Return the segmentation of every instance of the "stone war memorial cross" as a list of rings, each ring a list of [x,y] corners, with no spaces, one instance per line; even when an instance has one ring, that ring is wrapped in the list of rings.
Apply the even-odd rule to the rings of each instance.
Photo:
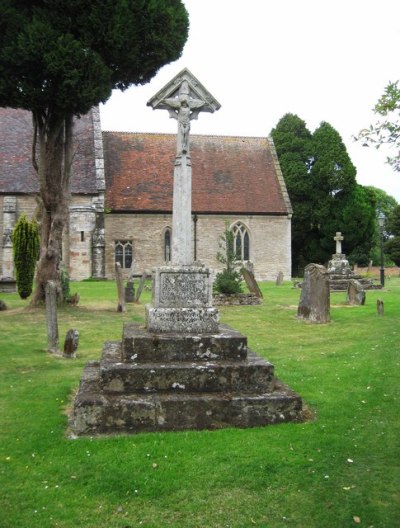
[[[171,265],[159,267],[153,273],[152,303],[146,306],[146,325],[130,322],[124,324],[121,342],[105,342],[101,361],[86,364],[72,411],[70,423],[73,435],[90,435],[102,433],[135,433],[143,431],[172,431],[192,429],[214,429],[224,427],[252,427],[302,419],[302,399],[275,377],[273,365],[250,350],[247,345],[247,337],[224,324],[219,325],[219,311],[213,306],[212,289],[212,271],[198,262],[193,262],[191,222],[191,195],[190,124],[202,112],[213,112],[221,106],[188,70],[184,69],[150,100],[148,105],[156,109],[166,109],[178,125],[176,160],[174,164],[173,217]]]

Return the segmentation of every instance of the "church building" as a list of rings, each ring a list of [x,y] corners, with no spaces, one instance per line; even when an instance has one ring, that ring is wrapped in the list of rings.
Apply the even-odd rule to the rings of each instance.
[[[75,122],[74,137],[75,143],[69,221],[63,237],[63,259],[73,281],[88,278],[114,278],[115,262],[120,262],[125,276],[141,274],[169,262],[171,255],[173,173],[176,153],[176,134],[102,132],[98,107],[90,112]],[[271,138],[191,135],[190,148],[192,171],[192,221],[193,259],[215,270],[222,268],[216,257],[226,224],[234,235],[235,250],[239,260],[252,263],[257,280],[275,280],[280,270],[287,281],[291,275],[291,205]],[[39,185],[31,162],[32,134],[32,115],[27,111],[0,108],[0,279],[14,276],[11,233],[20,214],[35,215]]]

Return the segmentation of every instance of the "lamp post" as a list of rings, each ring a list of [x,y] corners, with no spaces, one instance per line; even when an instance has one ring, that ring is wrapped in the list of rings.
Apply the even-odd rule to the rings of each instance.
[[[380,282],[382,287],[384,287],[385,281],[384,259],[383,248],[383,230],[385,222],[385,215],[381,212],[378,217],[378,222],[380,230],[380,258],[381,262],[380,271]]]

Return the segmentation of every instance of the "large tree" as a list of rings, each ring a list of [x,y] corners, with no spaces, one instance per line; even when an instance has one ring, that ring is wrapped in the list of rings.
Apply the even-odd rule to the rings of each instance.
[[[391,211],[386,226],[386,230],[389,235],[389,240],[385,244],[385,251],[392,261],[398,266],[400,266],[400,204]]]
[[[125,89],[134,84],[138,85],[147,83],[163,65],[179,58],[188,35],[188,15],[180,0],[94,0],[89,2],[81,0],[0,0],[0,106],[25,109],[32,112],[34,133],[32,153],[34,166],[38,174],[42,204],[40,261],[37,270],[37,284],[33,303],[44,296],[44,283],[49,279],[58,280],[62,235],[68,212],[72,151],[73,118],[88,112],[94,105],[107,100],[113,89]]]
[[[324,122],[311,134],[307,128],[305,122],[295,115],[287,113],[271,132],[293,208],[292,235],[293,273],[301,272],[305,265],[311,262],[325,263],[334,251],[333,238],[336,231],[343,231],[346,251],[354,261],[365,261],[370,251],[374,226],[374,195],[355,183],[356,170],[350,159],[345,146],[338,132],[328,123]]]
[[[383,94],[378,101],[374,108],[374,113],[384,118],[376,123],[371,125],[367,128],[360,131],[356,139],[361,140],[363,145],[366,146],[372,145],[379,149],[382,145],[388,145],[394,148],[395,154],[387,158],[388,163],[393,166],[394,170],[400,171],[400,90],[399,81],[394,82],[389,82],[385,89]]]
[[[283,116],[271,132],[293,209],[292,228],[292,266],[295,274],[309,263],[308,256],[308,249],[312,235],[312,203],[310,199],[313,191],[310,171],[312,156],[312,134],[307,128],[305,122],[296,115],[289,113]]]

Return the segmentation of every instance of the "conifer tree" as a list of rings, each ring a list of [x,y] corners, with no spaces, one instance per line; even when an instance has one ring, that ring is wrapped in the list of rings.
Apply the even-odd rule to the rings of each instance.
[[[19,218],[12,232],[13,252],[18,294],[23,300],[31,295],[32,291],[35,268],[39,253],[40,242],[37,223],[33,220],[29,221],[24,213]]]
[[[42,205],[41,234],[41,251],[36,278],[37,285],[32,303],[43,298],[45,285],[48,280],[59,281],[59,266],[61,258],[62,234],[68,213],[72,156],[73,119],[88,112],[92,107],[108,99],[113,89],[126,90],[129,86],[146,84],[162,66],[179,58],[188,35],[188,13],[180,0],[47,0],[0,0],[0,106],[25,109],[32,112],[34,132],[33,141],[33,163],[38,175]]]

